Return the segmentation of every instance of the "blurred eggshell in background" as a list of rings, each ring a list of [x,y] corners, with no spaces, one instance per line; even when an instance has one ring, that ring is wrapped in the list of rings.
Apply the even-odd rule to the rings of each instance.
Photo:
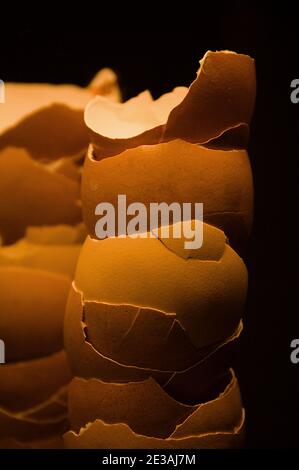
[[[21,361],[46,356],[60,350],[63,345],[63,321],[66,301],[70,285],[70,279],[65,276],[36,269],[17,267],[0,267],[0,336],[5,343],[6,361]]]
[[[89,88],[83,88],[73,85],[57,85],[32,83],[28,84],[20,83],[5,83],[6,98],[0,109],[0,150],[10,145],[27,149],[33,158],[50,159],[73,155],[83,150],[88,145],[88,133],[84,125],[83,116],[83,109],[95,94],[101,94],[115,100],[120,100],[120,94],[117,83],[117,78],[113,71],[106,69],[99,72]]]
[[[0,368],[0,400],[1,406],[13,412],[19,412],[33,407],[45,401],[60,388],[68,383],[71,378],[71,374],[69,368],[65,352],[61,351],[52,355],[21,362],[3,364]]]
[[[78,202],[80,195],[80,187],[79,182],[63,175],[52,171],[45,165],[31,159],[29,155],[25,150],[10,147],[0,152],[0,229],[6,243],[12,242],[23,236],[27,225],[42,225],[75,224],[81,220],[81,210]]]
[[[67,226],[63,225],[50,227],[27,227],[24,238],[11,245],[0,247],[0,266],[20,266],[37,269],[41,269],[50,272],[63,274],[73,278],[74,273],[78,256],[81,248],[81,244],[85,237],[85,230],[82,223],[77,226]]]

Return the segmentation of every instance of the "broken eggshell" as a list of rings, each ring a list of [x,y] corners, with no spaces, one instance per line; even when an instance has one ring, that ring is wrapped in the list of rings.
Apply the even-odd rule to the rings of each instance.
[[[255,72],[254,61],[249,56],[228,51],[208,51],[200,62],[200,67],[195,80],[189,88],[179,87],[154,102],[148,90],[123,104],[113,104],[98,96],[88,104],[85,110],[85,121],[90,133],[91,141],[95,148],[95,154],[98,159],[117,154],[129,148],[147,144],[154,144],[179,138],[189,142],[200,144],[205,144],[223,136],[227,131],[238,139],[239,132],[248,138],[247,128],[252,115],[255,98]]]
[[[179,240],[172,238],[166,240],[160,235],[145,238],[111,237],[104,240],[97,240],[87,237],[79,257],[75,278],[76,288],[83,294],[84,300],[117,305],[129,305],[148,308],[176,315],[181,327],[185,330],[194,346],[200,348],[222,341],[233,334],[238,325],[244,309],[247,287],[247,272],[243,261],[226,242],[222,231],[207,224],[203,224],[203,244],[201,248],[192,250],[192,257],[185,259],[185,239],[183,235]],[[205,246],[209,247],[211,258],[207,260]]]
[[[88,143],[88,135],[83,120],[83,109],[96,93],[117,101],[121,98],[117,82],[117,77],[111,69],[102,69],[91,82],[89,87],[83,88],[73,85],[65,85],[9,83],[5,84],[6,99],[0,109],[0,149],[11,146],[24,148],[30,153],[31,157],[46,160],[56,159],[62,157],[75,155],[85,149]]]
[[[96,379],[85,380],[78,378],[74,378],[69,386],[68,399],[71,429],[77,432],[88,423],[98,418],[108,424],[126,423],[135,433],[155,437],[166,438],[173,434],[177,437],[197,434],[202,432],[223,431],[229,430],[238,423],[240,417],[241,399],[238,384],[235,376],[230,375],[225,388],[214,400],[192,406],[173,400],[151,377],[143,381],[123,384],[111,383],[106,383]],[[210,416],[214,411],[215,417]]]
[[[50,355],[34,359],[23,361],[3,364],[0,368],[0,402],[2,407],[13,413],[21,412],[28,409],[33,408],[49,399],[50,396],[56,393],[59,389],[67,384],[71,380],[71,375],[65,353],[63,350]]]
[[[24,149],[10,147],[0,152],[0,173],[1,177],[0,192],[0,230],[5,243],[11,243],[23,236],[27,226],[31,225],[35,226],[65,224],[75,224],[81,221],[81,208],[79,203],[80,193],[80,182],[62,173],[56,172],[57,168],[34,160],[30,156]]]
[[[24,410],[20,412],[11,412],[4,408],[0,407],[0,447],[1,445],[1,440],[10,439],[14,440],[29,441],[54,437],[59,433],[63,434],[68,427],[68,423],[66,403],[61,402],[60,396],[64,389],[61,389],[48,399],[35,407]]]
[[[7,363],[0,367],[0,447],[21,448],[62,447],[61,435],[68,427],[66,396],[66,386],[72,377],[63,347],[63,320],[66,301],[81,243],[85,236],[83,224],[77,226],[27,227],[26,237],[13,245],[0,247],[0,300],[1,306],[0,337],[5,339]]]
[[[0,307],[1,311],[0,328],[0,336],[6,344],[6,361],[21,361],[46,356],[63,348],[63,320],[66,301],[71,281],[68,277],[36,269],[6,266],[0,268]]]
[[[0,247],[0,266],[19,266],[43,270],[66,275],[72,279],[74,274],[77,260],[82,244],[86,236],[85,228],[82,223],[76,226],[61,225],[50,227],[45,226],[39,227],[29,227],[26,229],[25,236],[14,244]]]
[[[105,384],[97,380],[85,381],[75,379],[71,385],[70,394],[71,419],[78,431],[70,430],[64,436],[66,448],[175,448],[236,447],[240,445],[242,440],[242,430],[244,423],[244,412],[242,408],[238,385],[232,370],[229,382],[218,396],[210,401],[191,407],[174,401],[151,379],[136,384]],[[87,397],[93,404],[92,411],[85,403]],[[99,390],[102,390],[101,396],[104,400],[99,400]],[[89,420],[81,427],[85,419]],[[175,409],[176,413],[171,412]]]
[[[136,330],[132,337],[131,346],[135,345],[135,352],[131,349],[131,364],[126,364],[120,360],[118,361],[102,354],[90,341],[86,334],[86,330],[83,316],[84,304],[82,293],[78,292],[74,283],[69,296],[65,319],[65,346],[73,376],[89,378],[96,377],[107,382],[116,382],[123,383],[143,380],[152,376],[160,385],[169,390],[169,394],[180,400],[182,396],[186,403],[195,403],[207,396],[215,383],[223,373],[231,364],[242,328],[242,322],[231,337],[226,339],[223,343],[215,344],[208,349],[200,350],[198,352],[202,359],[187,369],[182,370],[171,357],[166,357],[157,362],[156,352],[152,350],[155,344],[159,345],[159,335],[155,338],[154,332],[150,351],[146,354],[151,361],[152,368],[141,367],[139,358],[140,350],[144,348],[144,335],[140,336]],[[174,344],[170,343],[167,355],[177,357]],[[111,338],[111,348],[117,349],[117,342],[114,334]],[[164,370],[157,369],[163,363]],[[105,328],[105,324],[100,322],[99,326]],[[169,365],[169,370],[165,369],[165,365]],[[181,350],[180,345],[176,346]],[[192,384],[197,386],[190,386]]]
[[[147,222],[149,226],[150,203],[191,203],[194,212],[194,204],[200,202],[204,204],[203,211],[203,220],[222,229],[228,237],[233,246],[240,247],[249,236],[252,222],[253,202],[253,185],[250,164],[246,150],[229,150],[211,149],[181,140],[175,140],[170,142],[151,146],[142,146],[124,151],[118,155],[98,161],[94,158],[92,145],[89,148],[84,165],[82,181],[82,197],[83,217],[89,233],[92,237],[96,237],[95,228],[98,217],[95,213],[95,209],[98,203],[104,201],[112,204],[116,211],[116,228],[118,224],[118,195],[126,195],[126,206],[137,201],[143,203],[147,209],[148,218]],[[127,216],[128,222],[134,216]]]

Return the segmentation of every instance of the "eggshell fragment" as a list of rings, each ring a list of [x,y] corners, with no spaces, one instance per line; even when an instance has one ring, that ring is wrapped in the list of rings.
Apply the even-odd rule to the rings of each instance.
[[[100,95],[108,98],[114,102],[120,102],[122,97],[121,98],[121,93],[118,84],[118,80],[117,76],[114,71],[109,68],[103,68],[96,74],[89,84],[88,88],[92,93],[96,95]]]
[[[138,307],[147,307],[169,313],[175,313],[181,325],[196,348],[201,348],[223,340],[232,335],[238,324],[242,315],[246,296],[247,284],[247,271],[242,261],[227,243],[221,259],[216,261],[196,259],[186,259],[170,250],[158,238],[147,238],[113,237],[102,240],[95,240],[87,237],[79,258],[75,277],[77,289],[83,293],[85,301],[96,301],[102,303],[132,305]],[[215,230],[207,225],[206,232]]]
[[[99,419],[108,424],[121,423],[127,424],[135,433],[155,437],[167,438],[171,435],[175,437],[183,437],[205,432],[230,430],[240,420],[241,401],[239,389],[235,377],[230,376],[229,382],[221,395],[211,402],[189,406],[185,405],[174,400],[151,378],[141,382],[122,384],[110,384],[94,379],[89,380],[73,379],[69,388],[69,409],[71,429],[78,431],[89,422]],[[226,405],[215,411],[219,399]],[[215,418],[210,415],[215,412]]]
[[[58,433],[62,434],[68,427],[67,411],[65,397],[65,386],[57,390],[49,397],[44,401],[38,404],[20,411],[12,411],[4,407],[0,406],[0,447],[2,441],[11,440],[11,446],[14,441],[25,441],[30,442],[36,440],[50,439],[57,436]],[[49,381],[50,387],[52,385]]]
[[[56,434],[65,432],[68,427],[68,421],[66,415],[62,415],[52,419],[44,420],[40,420],[34,419],[24,413],[16,414],[8,412],[4,409],[0,408],[0,438],[9,438],[25,440],[32,440],[41,438],[41,439],[52,436]]]
[[[175,89],[172,93],[168,93],[154,101],[148,89],[137,96],[123,103],[113,103],[109,100],[98,96],[89,102],[85,109],[84,117],[86,125],[90,131],[90,138],[96,149],[97,158],[100,158],[119,153],[128,148],[136,147],[145,144],[156,144],[161,140],[163,131],[162,123],[164,123],[171,109],[182,101],[188,90],[184,87],[180,87]]]
[[[90,302],[84,302],[84,330],[90,344],[101,354],[113,360],[126,365],[132,365],[143,368],[155,369],[163,371],[183,371],[203,360],[217,349],[218,345],[214,344],[205,348],[197,349],[193,346],[188,336],[181,326],[175,315],[168,314],[147,308],[141,308],[125,305],[113,305]],[[240,328],[236,331],[239,335]]]
[[[95,93],[103,95],[115,100],[120,100],[120,93],[118,88],[116,75],[108,68],[98,73],[88,89],[72,85],[66,85],[5,83],[6,99],[0,109],[0,149],[10,146],[22,147],[28,150],[34,158],[50,159],[73,155],[81,151],[88,145],[88,134],[83,122],[83,111],[85,106]]]
[[[85,109],[85,122],[91,133],[91,140],[95,147],[98,158],[117,154],[126,149],[147,144],[153,144],[178,138],[191,142],[203,144],[221,137],[226,131],[247,125],[250,121],[253,109],[255,97],[255,76],[254,61],[248,56],[228,51],[208,51],[200,62],[201,65],[196,79],[191,85],[189,90],[183,87],[174,90],[173,94],[168,94],[167,98],[161,97],[158,104],[152,100],[148,91],[122,105],[114,106],[99,97],[91,101]]]
[[[223,131],[234,127],[242,123],[250,123],[254,106],[256,89],[254,60],[247,55],[239,54],[229,51],[208,51],[200,62],[200,67],[197,74],[197,78],[191,85],[188,93],[180,105],[173,109],[169,116],[164,134],[164,139],[169,140],[175,138],[180,138],[190,142],[203,143],[221,135]]]
[[[107,382],[118,382],[137,381],[145,379],[151,376],[156,379],[159,383],[166,383],[173,373],[156,370],[150,370],[132,366],[127,366],[102,355],[88,342],[84,331],[83,314],[83,300],[82,293],[78,291],[74,282],[69,295],[66,311],[65,318],[64,339],[65,347],[73,375],[87,378],[98,377]]]
[[[32,408],[46,401],[62,387],[70,381],[71,376],[65,352],[61,350],[53,355],[16,363],[7,363],[0,366],[0,400],[1,406],[14,413],[21,412],[27,409]]]
[[[204,434],[178,439],[161,439],[137,435],[126,424],[118,424],[108,425],[101,421],[97,420],[86,428],[81,434],[77,435],[71,431],[67,432],[64,436],[65,447],[71,449],[153,449],[190,449],[194,448],[205,449],[216,449],[237,448],[241,447],[243,440],[245,414],[237,426],[230,432],[217,432]]]
[[[75,376],[89,378],[96,377],[106,382],[116,382],[120,383],[136,381],[141,381],[149,377],[153,377],[162,386],[166,389],[169,394],[180,401],[194,404],[211,395],[211,390],[213,390],[226,369],[231,366],[231,359],[235,352],[236,344],[242,329],[242,322],[234,334],[223,343],[213,345],[202,352],[202,359],[191,367],[181,372],[176,372],[179,367],[170,357],[162,358],[160,363],[172,365],[173,369],[168,371],[150,368],[139,367],[135,365],[128,365],[114,360],[101,354],[87,338],[83,314],[84,303],[82,295],[73,283],[68,302],[65,319],[65,346],[72,371]],[[133,364],[140,364],[139,358],[140,352],[145,348],[144,335],[132,339],[135,346],[135,355],[132,347],[131,358]],[[150,351],[154,358],[156,357],[153,346]],[[111,337],[111,342],[115,342],[115,337]],[[151,353],[144,353],[150,358]],[[176,354],[173,350],[169,354]],[[152,342],[155,344],[155,337]]]
[[[223,343],[215,345],[213,351],[209,353],[197,363],[183,371],[178,371],[174,372],[167,382],[162,386],[168,394],[177,400],[191,405],[205,401],[221,387],[226,376],[225,371],[230,367],[239,347],[239,341],[243,328],[242,319],[238,327],[231,337],[227,338]]]
[[[240,245],[248,237],[252,221],[253,199],[253,188],[251,170],[247,152],[243,150],[215,150],[192,144],[179,140],[170,142],[153,146],[143,146],[128,150],[112,158],[107,158],[97,161],[93,158],[92,147],[90,146],[83,170],[82,191],[83,217],[89,233],[92,237],[96,237],[95,232],[96,223],[99,217],[95,213],[95,209],[98,203],[103,202],[111,203],[115,207],[116,217],[116,227],[118,227],[118,195],[125,194],[127,207],[137,201],[146,205],[148,217],[147,223],[150,227],[150,203],[191,203],[194,218],[194,204],[199,202],[203,203],[203,217],[205,222],[215,225],[222,229],[233,244]],[[127,216],[128,221],[133,217]]]
[[[22,411],[21,414],[25,414],[30,418],[40,422],[46,422],[55,420],[58,418],[65,418],[67,407],[67,387],[68,386],[64,385],[57,390],[48,398],[44,401],[34,406],[28,410]],[[69,382],[69,376],[68,379]]]
[[[64,436],[66,448],[130,448],[188,448],[197,447],[201,448],[210,447],[214,448],[230,446],[236,446],[240,444],[244,418],[238,385],[235,377],[232,372],[231,379],[217,398],[190,408],[178,403],[182,408],[189,411],[184,419],[180,413],[178,417],[178,422],[167,427],[168,436],[161,439],[156,437],[163,427],[163,415],[165,408],[158,399],[161,395],[170,403],[162,390],[157,387],[153,388],[153,381],[149,380],[140,384],[115,385],[109,385],[106,391],[104,403],[99,399],[100,395],[96,393],[96,389],[103,388],[107,385],[94,380],[86,382],[75,382],[71,403],[76,396],[78,408],[74,412],[81,423],[86,418],[99,415],[97,419],[81,428],[79,434],[72,431],[67,432]],[[118,414],[114,412],[114,408],[120,405],[114,400],[119,394],[119,386],[124,390],[125,406],[118,411],[124,422],[114,424]],[[84,404],[84,386],[87,391],[88,397],[94,405],[92,414]],[[139,407],[134,405],[134,398],[139,403],[139,392],[142,403]],[[141,390],[149,386],[152,391],[149,395]],[[155,407],[149,405],[157,397],[157,403]],[[133,385],[134,393],[130,396],[129,390]],[[147,429],[148,422],[153,425],[153,429]],[[148,438],[148,433],[154,430],[154,434]],[[153,413],[147,416],[147,409]],[[171,427],[175,427],[173,431],[169,433]],[[141,428],[141,433],[138,433],[137,428]]]
[[[70,285],[70,279],[65,276],[36,269],[17,267],[0,267],[0,337],[4,340],[6,348],[6,361],[22,361],[49,355],[60,350],[63,344],[63,321],[66,301]]]
[[[32,225],[38,226],[42,225],[75,224],[81,220],[81,210],[78,203],[80,190],[79,182],[60,174],[50,171],[41,163],[33,161],[25,150],[10,147],[0,152],[0,173],[1,177],[0,194],[0,229],[6,243],[12,242],[23,236],[27,226]]]
[[[65,225],[49,227],[28,227],[24,238],[11,245],[0,247],[0,266],[21,266],[29,268],[40,269],[50,272],[63,274],[73,278],[74,273],[78,256],[81,248],[81,244],[85,237],[85,231],[82,225],[76,226],[65,226]]]
[[[66,225],[47,226],[37,227],[28,227],[26,230],[26,238],[30,244],[31,243],[41,245],[67,245],[72,244],[83,243],[87,235],[85,227],[83,223],[78,223],[80,224],[74,226]]]
[[[126,305],[113,305],[91,302],[84,302],[84,313],[85,333],[90,343],[103,355],[121,363],[134,366],[168,371],[173,370],[184,370],[208,354],[208,348],[196,349],[192,344],[188,336],[180,324],[175,314],[166,314],[157,310]],[[142,338],[142,345],[139,339]]]
[[[131,382],[123,384],[106,383],[96,379],[85,380],[74,378],[69,387],[69,413],[71,429],[78,431],[88,423],[98,419],[110,424],[122,422],[128,424],[134,432],[150,436],[165,438],[173,432],[177,424],[182,422],[196,409],[182,404],[169,397],[157,383],[151,378],[138,382]]]

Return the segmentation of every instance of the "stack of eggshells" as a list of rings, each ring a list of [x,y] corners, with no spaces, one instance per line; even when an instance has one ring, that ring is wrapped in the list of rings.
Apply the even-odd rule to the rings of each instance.
[[[189,88],[178,88],[155,101],[145,92],[121,105],[96,96],[86,107],[85,118],[91,141],[84,165],[82,187],[82,202],[84,219],[89,234],[81,251],[65,315],[65,347],[74,378],[69,387],[68,401],[71,430],[64,435],[66,448],[224,448],[241,446],[244,427],[244,414],[237,380],[231,366],[241,331],[247,287],[247,270],[239,254],[250,232],[253,201],[252,177],[246,147],[255,98],[255,67],[251,57],[226,51],[207,52],[202,60],[196,79]],[[148,207],[151,202],[203,203],[203,245],[197,249],[186,249],[184,236],[175,239],[172,229],[168,238],[158,226],[154,237],[131,237],[126,233],[99,241],[95,234],[96,217],[95,210],[98,203],[105,201],[116,206],[119,194],[126,195],[128,204],[138,201]]]
[[[66,393],[71,376],[63,345],[63,321],[66,302],[81,245],[86,235],[86,230],[81,222],[80,191],[81,161],[87,147],[88,138],[83,121],[84,107],[96,93],[102,93],[112,99],[119,99],[119,94],[115,76],[112,71],[102,70],[87,89],[69,85],[27,84],[6,84],[6,102],[0,106],[0,235],[2,242],[0,249],[0,337],[5,343],[5,364],[0,365],[0,447],[32,447],[62,447],[62,435],[68,428]]]

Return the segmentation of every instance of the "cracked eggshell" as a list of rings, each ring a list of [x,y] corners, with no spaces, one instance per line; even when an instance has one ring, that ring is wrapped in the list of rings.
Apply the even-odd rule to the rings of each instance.
[[[194,364],[207,355],[214,349],[214,345],[206,348],[196,349],[192,344],[188,335],[182,327],[175,314],[170,314],[149,308],[142,308],[129,305],[114,305],[95,302],[84,302],[84,314],[85,334],[89,341],[97,351],[113,360],[126,365],[132,365],[142,368],[156,369],[163,371],[184,370]]]
[[[172,364],[173,368],[169,371],[149,368],[142,368],[133,364],[139,364],[140,351],[145,350],[144,335],[132,336],[131,355],[132,365],[124,364],[121,360],[117,362],[101,353],[90,340],[86,333],[82,293],[78,292],[73,282],[66,311],[64,332],[65,338],[65,346],[72,371],[74,376],[91,378],[96,377],[107,382],[117,382],[140,381],[152,376],[174,398],[189,404],[197,403],[213,393],[219,382],[222,383],[224,371],[230,367],[242,329],[242,320],[232,336],[220,344],[214,344],[205,350],[205,356],[197,363],[185,370],[177,371],[180,367],[170,358],[166,357],[161,360],[162,364]],[[152,347],[147,355],[156,359],[156,352],[152,353],[157,342],[153,329]],[[176,352],[172,349],[167,352],[169,356],[173,355],[177,358]],[[109,337],[111,343],[115,343],[115,334]],[[181,351],[179,343],[176,347]],[[135,344],[135,354],[132,348]],[[117,342],[114,347],[117,349]],[[154,364],[158,366],[159,362]]]
[[[255,72],[254,61],[248,56],[228,51],[208,51],[200,62],[201,66],[194,81],[189,88],[179,87],[154,102],[149,92],[145,92],[121,105],[113,105],[98,97],[91,101],[85,109],[85,122],[90,131],[91,140],[95,147],[98,159],[110,155],[115,155],[126,149],[146,144],[152,144],[179,138],[196,143],[206,143],[221,137],[227,132],[238,135],[240,130],[242,135],[252,116],[255,97]]]
[[[71,376],[65,352],[60,351],[56,353],[45,357],[19,362],[2,364],[0,368],[0,402],[2,407],[12,412],[17,413],[27,409],[35,407],[49,399],[52,395],[56,394],[58,389],[65,385],[71,380]]]
[[[29,408],[18,411],[13,411],[1,406],[0,411],[0,447],[6,442],[11,446],[17,442],[23,443],[25,446],[33,444],[34,441],[39,441],[57,439],[57,435],[61,435],[68,429],[69,425],[67,416],[66,395],[66,387],[64,382],[62,387],[57,390],[43,401]],[[48,383],[51,387],[51,382]],[[46,357],[44,361],[46,363]]]
[[[203,433],[197,436],[191,436],[184,438],[176,439],[170,438],[166,439],[162,439],[138,435],[131,430],[126,424],[118,424],[108,425],[98,419],[92,423],[78,435],[70,431],[64,435],[64,439],[65,447],[71,449],[163,449],[190,449],[194,448],[201,449],[216,449],[239,448],[242,446],[244,430],[245,415],[243,414],[237,426],[230,431],[224,432]]]
[[[115,361],[103,355],[98,351],[94,347],[88,340],[84,331],[83,312],[83,300],[82,293],[78,291],[74,282],[70,291],[65,316],[64,339],[64,343],[71,369],[74,376],[87,377],[87,378],[98,377],[107,382],[118,382],[139,381],[147,378],[151,376],[156,379],[159,383],[165,383],[172,377],[172,372],[165,372],[157,370],[145,369],[133,366],[128,366]]]
[[[88,134],[83,119],[83,109],[95,94],[101,94],[115,100],[120,100],[120,94],[117,83],[117,78],[113,71],[106,69],[99,72],[88,88],[83,88],[72,85],[66,85],[6,83],[5,87],[6,99],[0,109],[0,149],[10,146],[26,148],[34,158],[53,159],[76,154],[84,149],[88,142]]]
[[[181,325],[196,348],[201,348],[219,342],[232,335],[238,324],[243,312],[247,288],[247,270],[242,260],[224,240],[223,231],[204,223],[203,246],[197,251],[197,257],[185,259],[183,255],[185,239],[181,237],[181,247],[176,252],[172,251],[177,245],[177,240],[171,250],[158,238],[111,237],[104,240],[97,240],[87,237],[79,257],[75,278],[77,289],[83,293],[84,301],[93,301],[111,304],[122,304],[155,309],[168,313],[175,313]],[[223,253],[222,258],[211,260],[201,259],[201,251],[210,238],[222,239]]]
[[[239,347],[239,342],[243,327],[242,319],[238,327],[231,337],[226,339],[223,343],[215,345],[213,351],[197,363],[183,371],[175,371],[170,378],[163,386],[165,391],[176,400],[192,405],[205,401],[215,393],[226,379],[226,370],[230,367]]]
[[[1,177],[0,194],[0,229],[6,243],[10,243],[23,236],[27,226],[32,225],[38,226],[42,225],[75,224],[81,220],[81,209],[79,204],[80,192],[79,182],[55,172],[42,163],[32,160],[26,150],[9,147],[0,152],[0,173]]]
[[[131,383],[121,386],[114,384],[114,391],[110,389],[110,394],[105,395],[107,400],[105,408],[99,399],[99,395],[95,390],[106,386],[96,381],[89,381],[84,383],[89,397],[94,404],[94,416],[98,415],[98,418],[82,427],[79,432],[68,431],[64,436],[66,448],[192,448],[196,447],[203,448],[234,447],[240,445],[244,423],[244,415],[237,381],[232,371],[229,383],[215,399],[191,408],[177,402],[178,409],[187,411],[184,418],[180,413],[176,418],[177,422],[167,423],[167,437],[161,438],[156,437],[162,422],[165,409],[160,401],[162,397],[168,402],[168,406],[172,402],[158,386],[153,387],[154,383],[151,379],[137,385],[133,383],[134,393],[130,394]],[[75,383],[77,400],[80,404],[77,416],[80,422],[92,416],[84,405],[85,398],[83,381]],[[126,389],[126,403],[124,409],[120,410],[123,422],[115,423],[114,406],[120,406],[115,402],[115,394],[119,395],[119,387]],[[144,397],[140,404],[144,414],[135,405],[134,397],[139,403],[139,392]],[[149,406],[150,413],[147,420],[147,404],[157,400],[156,406]],[[152,429],[147,429],[148,419],[151,421]],[[151,389],[151,393],[144,393],[147,387]],[[154,432],[153,436],[146,436],[147,432]],[[136,428],[140,428],[142,432],[136,432]],[[111,406],[107,405],[110,401]]]
[[[69,276],[72,280],[74,274],[77,260],[85,234],[83,223],[76,226],[70,226],[62,225],[50,227],[27,227],[24,238],[11,245],[0,247],[0,266],[20,266],[24,267],[44,270],[50,272],[58,273]]]
[[[0,448],[47,448],[62,447],[61,436],[69,427],[67,412],[67,385],[71,377],[64,350],[47,357],[20,363],[6,364],[0,368],[0,399],[1,403],[0,412]]]
[[[230,344],[230,339],[220,344],[213,344],[207,347],[198,349],[193,346],[187,333],[182,327],[175,314],[169,314],[148,308],[139,308],[128,305],[113,305],[94,302],[85,302],[82,311],[82,320],[84,324],[84,334],[94,349],[104,356],[124,365],[133,366],[164,371],[184,371],[203,361],[218,349]],[[232,341],[238,338],[242,327],[242,321],[239,327],[232,337]],[[224,361],[227,355],[222,355]]]
[[[99,419],[107,424],[126,423],[135,433],[153,437],[166,438],[170,436],[177,437],[185,437],[189,435],[195,435],[203,432],[222,431],[228,431],[239,422],[242,405],[237,381],[231,374],[224,390],[213,400],[206,403],[201,403],[194,406],[188,406],[173,399],[151,378],[141,382],[121,384],[109,384],[96,379],[86,380],[75,378],[71,383],[69,389],[69,412],[71,429],[77,432],[88,423]]]
[[[91,236],[95,238],[95,228],[98,218],[95,214],[95,209],[98,203],[102,201],[110,203],[116,208],[118,207],[118,195],[125,194],[127,206],[137,201],[146,205],[149,225],[150,203],[159,203],[164,202],[171,205],[174,201],[181,204],[187,202],[191,203],[194,211],[194,204],[199,202],[204,203],[203,220],[222,229],[233,244],[240,245],[247,239],[251,228],[253,207],[253,187],[251,169],[247,152],[243,150],[219,150],[211,149],[179,140],[175,140],[170,142],[151,146],[141,146],[137,148],[127,150],[118,155],[98,161],[93,157],[93,149],[90,145],[84,166],[82,181],[82,201],[84,221]],[[116,209],[116,227],[118,219],[118,214]],[[129,221],[134,216],[128,216]]]
[[[71,429],[77,432],[88,423],[98,419],[110,424],[123,422],[130,426],[133,431],[140,434],[164,438],[168,436],[174,431],[177,424],[182,422],[194,411],[196,407],[187,406],[176,401],[167,395],[159,385],[151,378],[138,382],[132,382],[121,384],[103,382],[97,379],[84,380],[79,378],[74,378],[69,386],[68,403],[69,414]]]
[[[0,407],[0,445],[1,443],[1,439],[5,439],[28,440],[28,441],[50,437],[59,433],[62,434],[68,429],[68,420],[66,414],[45,420],[33,419],[30,414],[22,413],[12,413]]]
[[[181,102],[187,91],[184,87],[180,87],[171,92],[154,101],[148,89],[137,96],[123,103],[112,103],[108,100],[99,96],[90,101],[86,107],[84,115],[85,123],[90,132],[90,138],[96,149],[97,158],[101,158],[119,153],[128,148],[132,148],[145,144],[156,144],[161,140],[163,131],[163,124],[171,109]]]
[[[191,85],[188,93],[180,104],[172,110],[169,116],[164,134],[164,139],[169,140],[175,138],[180,138],[190,142],[200,143],[209,141],[220,136],[225,130],[233,128],[243,123],[250,123],[254,106],[256,91],[256,81],[254,60],[247,55],[239,54],[229,51],[208,51],[200,62],[200,67],[197,73],[197,78]]]
[[[60,350],[63,344],[63,321],[66,302],[70,285],[70,279],[65,276],[36,269],[17,267],[0,267],[0,337],[4,340],[6,347],[6,361],[22,361],[49,355]]]

